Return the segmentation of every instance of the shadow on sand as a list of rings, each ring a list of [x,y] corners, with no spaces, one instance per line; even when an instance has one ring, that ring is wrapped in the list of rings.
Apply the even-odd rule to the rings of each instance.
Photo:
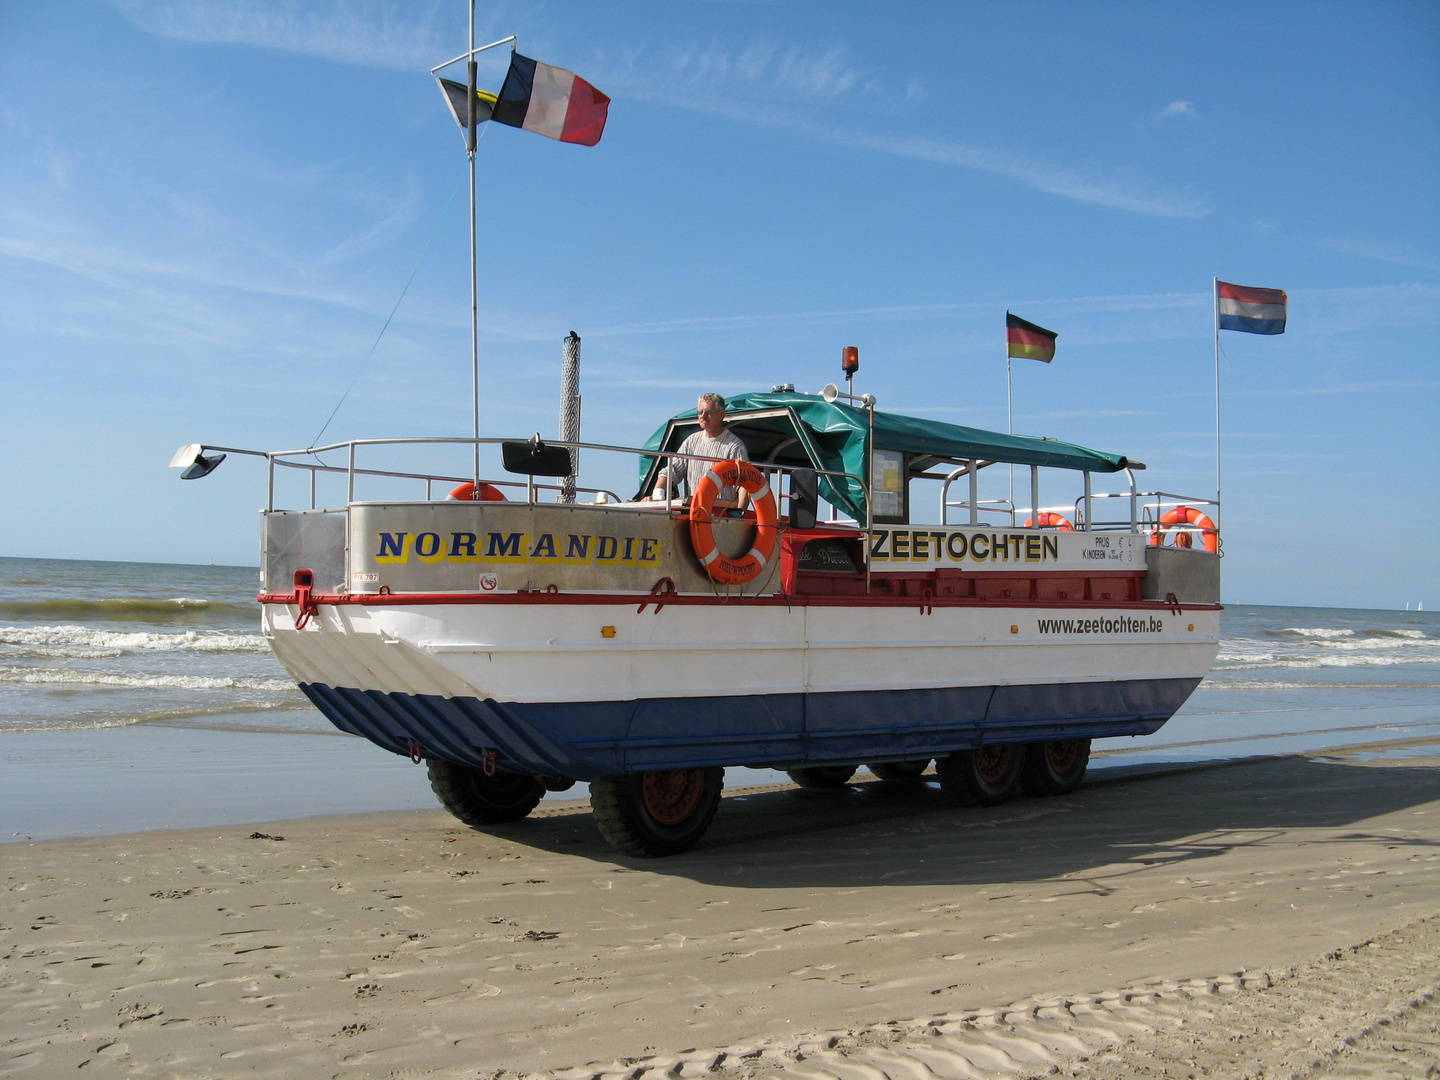
[[[856,783],[835,791],[784,790],[726,797],[708,834],[696,849],[677,857],[649,860],[619,856],[602,840],[588,813],[540,818],[488,832],[534,848],[732,887],[860,887],[878,885],[970,885],[1045,879],[1106,869],[1106,879],[1158,864],[1182,865],[1248,845],[1262,845],[1292,830],[1317,830],[1314,842],[1338,859],[1350,842],[1437,846],[1393,829],[1365,829],[1368,820],[1440,800],[1440,768],[1342,764],[1296,757],[1253,760],[1168,773],[1102,777],[1064,798],[1018,797],[995,809],[953,807],[934,782],[906,784]]]

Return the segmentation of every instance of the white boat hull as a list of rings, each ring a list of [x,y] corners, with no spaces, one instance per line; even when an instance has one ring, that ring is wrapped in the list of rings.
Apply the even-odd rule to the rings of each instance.
[[[396,752],[427,753],[469,765],[493,756],[513,770],[588,778],[647,769],[746,764],[785,767],[824,761],[868,761],[938,755],[983,744],[1148,733],[1167,721],[1207,671],[1219,646],[1217,607],[948,605],[674,601],[638,612],[635,596],[532,596],[413,603],[398,596],[325,605],[298,631],[295,604],[266,603],[265,631],[290,675],[334,723]]]

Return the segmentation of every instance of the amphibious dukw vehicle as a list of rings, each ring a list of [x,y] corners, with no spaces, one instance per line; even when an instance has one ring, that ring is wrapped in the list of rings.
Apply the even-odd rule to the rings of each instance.
[[[999,804],[1020,786],[1036,796],[1068,793],[1085,774],[1091,738],[1154,733],[1186,699],[1212,664],[1218,646],[1219,533],[1202,500],[1137,489],[1137,462],[1048,438],[1001,434],[880,411],[868,395],[795,393],[789,386],[730,399],[727,426],[744,442],[752,462],[715,462],[690,497],[656,502],[653,479],[699,422],[694,411],[671,418],[641,448],[517,439],[356,440],[298,452],[267,452],[270,497],[262,517],[261,603],[264,634],[304,694],[340,729],[427,764],[440,802],[475,827],[524,819],[546,792],[588,780],[598,828],[619,850],[638,855],[676,854],[696,844],[716,812],[726,766],[781,769],[803,786],[842,786],[861,764],[885,782],[914,781],[933,760],[941,788],[963,804]],[[449,476],[368,464],[402,443],[499,447],[506,472]],[[640,481],[633,497],[575,487],[578,452],[632,454]],[[310,508],[276,506],[276,473],[309,471]],[[188,478],[207,473],[231,449],[194,444],[175,457]],[[980,499],[981,481],[1009,470],[1023,498]],[[316,506],[316,475],[344,474],[344,504]],[[731,484],[751,494],[746,512],[716,509],[716,491]],[[409,484],[418,498],[360,498],[383,485]],[[346,464],[319,465],[322,452],[346,454]]]

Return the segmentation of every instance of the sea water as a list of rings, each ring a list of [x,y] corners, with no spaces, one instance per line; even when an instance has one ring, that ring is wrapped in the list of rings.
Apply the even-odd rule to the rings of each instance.
[[[291,683],[260,633],[255,568],[0,558],[0,840],[274,819],[301,815],[435,806],[423,769],[333,728]],[[1372,753],[1440,736],[1440,613],[1230,605],[1221,614],[1222,641],[1214,670],[1173,720],[1152,737],[1096,741],[1094,767],[1191,761],[1375,743]],[[730,784],[780,779],[773,771],[731,770]],[[584,797],[583,784],[563,797]]]

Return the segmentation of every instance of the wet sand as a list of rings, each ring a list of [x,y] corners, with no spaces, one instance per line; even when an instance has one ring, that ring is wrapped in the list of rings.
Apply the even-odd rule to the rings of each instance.
[[[935,788],[863,783],[833,794],[779,787],[730,791],[706,841],[689,855],[656,861],[619,858],[602,842],[583,807],[560,805],[486,836],[430,810],[0,846],[0,1076],[98,1075],[439,1077],[564,1072],[569,1077],[729,1071],[839,1077],[925,1075],[895,1048],[921,1029],[938,1076],[1064,1071],[1100,1046],[1099,1025],[1075,1019],[1091,1007],[1114,1019],[1120,989],[1145,987],[1107,1046],[1183,1030],[1192,987],[1212,995],[1298,993],[1314,964],[1351,964],[1315,979],[1359,994],[1366,1006],[1335,1006],[1326,1028],[1373,1021],[1382,981],[1391,999],[1420,1001],[1399,1019],[1428,1031],[1435,1023],[1406,980],[1425,982],[1440,904],[1440,764],[1429,739],[1408,758],[1390,743],[1381,759],[1365,747],[1203,768],[1108,770],[1068,799],[1017,799],[993,811],[952,809]],[[1043,1055],[977,1058],[942,1044],[945,1031],[978,1030],[1014,1004],[1053,1035]],[[1385,971],[1351,946],[1384,938]],[[867,1047],[869,1065],[846,1055],[847,1039]]]

